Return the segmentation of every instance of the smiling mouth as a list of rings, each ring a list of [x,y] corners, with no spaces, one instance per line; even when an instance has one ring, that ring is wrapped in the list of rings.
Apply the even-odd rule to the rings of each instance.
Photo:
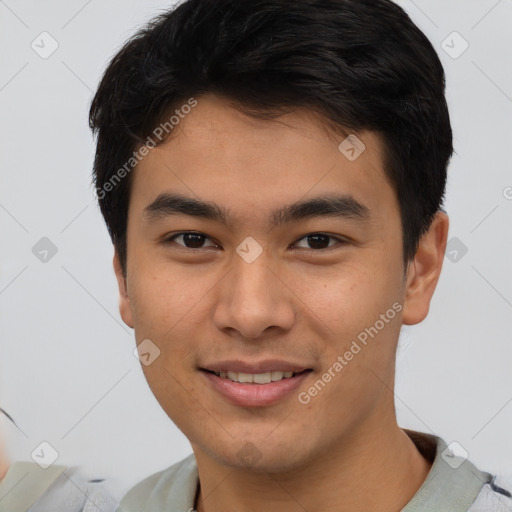
[[[214,371],[203,369],[208,373],[215,375],[218,377],[234,382],[252,384],[268,384],[272,382],[277,382],[285,379],[289,379],[313,370],[309,369],[298,372],[284,371],[273,371],[261,373],[251,373],[228,371]]]

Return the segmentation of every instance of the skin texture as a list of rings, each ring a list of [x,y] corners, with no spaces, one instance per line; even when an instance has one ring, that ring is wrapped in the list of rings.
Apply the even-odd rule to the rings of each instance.
[[[127,271],[124,277],[116,254],[113,260],[120,290],[120,312],[125,323],[135,329],[137,344],[149,338],[162,352],[152,364],[143,367],[148,383],[164,410],[189,439],[198,462],[201,490],[197,505],[199,512],[223,510],[311,511],[360,510],[386,511],[399,510],[409,501],[426,477],[431,466],[397,425],[393,398],[395,354],[401,324],[416,324],[425,318],[442,266],[449,223],[446,214],[439,212],[405,273],[402,260],[402,236],[398,202],[382,168],[382,149],[379,137],[370,131],[356,134],[367,148],[355,161],[349,161],[337,148],[345,137],[327,131],[321,116],[300,108],[273,121],[253,119],[233,109],[227,101],[209,94],[198,98],[198,104],[179,124],[166,144],[151,150],[134,171],[127,230]],[[258,361],[274,357],[312,369],[299,390],[275,404],[264,407],[242,407],[231,404],[213,390],[200,368],[208,363],[228,359]],[[370,209],[371,221],[318,217],[270,228],[269,212],[297,201],[332,194],[349,194]],[[143,211],[163,191],[216,203],[229,211],[229,225],[179,214],[151,220]],[[299,403],[297,392],[306,391],[344,354],[362,331],[374,324],[396,302],[404,308],[307,404]],[[237,254],[236,248],[249,235],[261,245],[263,253],[250,265]],[[164,243],[165,239],[188,230],[205,234],[204,247],[195,252],[187,248],[182,237]],[[329,234],[328,247],[314,250],[305,236],[316,233]],[[254,457],[242,458],[239,450],[252,450]]]

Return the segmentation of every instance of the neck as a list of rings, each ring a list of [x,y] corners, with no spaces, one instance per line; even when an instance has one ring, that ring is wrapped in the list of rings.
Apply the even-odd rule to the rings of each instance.
[[[346,436],[337,446],[309,461],[300,468],[284,473],[256,473],[221,466],[199,450],[195,449],[201,487],[196,506],[197,512],[211,512],[219,510],[233,510],[277,512],[291,512],[309,510],[321,510],[325,512],[339,511],[341,505],[352,512],[401,510],[411,499],[427,477],[431,464],[425,460],[407,434],[397,426],[395,419],[393,428],[366,430],[359,428],[357,434]]]

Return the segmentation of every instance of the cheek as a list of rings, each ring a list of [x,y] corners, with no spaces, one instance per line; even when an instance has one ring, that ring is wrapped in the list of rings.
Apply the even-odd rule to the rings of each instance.
[[[187,315],[191,313],[204,295],[208,284],[204,279],[198,279],[197,270],[193,271],[181,269],[167,262],[161,262],[146,257],[144,264],[137,266],[130,276],[130,298],[134,315],[135,329],[149,328],[151,331],[164,333]]]
[[[324,346],[330,359],[344,354],[352,345],[355,340],[363,348],[372,344],[377,348],[370,351],[378,357],[382,357],[381,351],[390,351],[398,336],[400,329],[400,319],[401,299],[399,281],[389,269],[381,268],[372,270],[373,266],[365,266],[361,264],[341,267],[323,275],[319,274],[315,278],[306,274],[296,275],[295,284],[303,301],[305,315],[316,325],[311,327],[331,341]],[[353,351],[358,351],[356,346]]]
[[[311,312],[330,329],[335,333],[339,332],[340,328],[347,328],[351,325],[360,323],[373,307],[371,303],[376,297],[372,291],[373,281],[365,269],[361,266],[351,265],[340,265],[330,269],[322,268],[314,268],[294,273],[290,288],[298,295],[305,307],[305,313]]]
[[[201,404],[201,396],[195,387],[191,383],[191,379],[184,376],[179,370],[179,364],[176,368],[169,365],[169,359],[164,356],[159,358],[152,364],[143,368],[144,374],[148,384],[154,396],[162,408],[179,429],[189,434],[194,431],[194,424],[198,421],[203,424],[209,419],[205,415],[205,406],[208,404]],[[173,358],[179,360],[182,365],[181,358]]]
[[[197,350],[198,340],[207,339],[206,326],[209,312],[208,293],[216,281],[209,278],[207,273],[202,273],[196,269],[179,268],[166,262],[150,261],[148,257],[145,263],[137,266],[136,271],[131,274],[131,286],[130,293],[136,339],[139,344],[148,338],[160,349],[160,355],[154,364],[143,368],[151,387],[165,394],[170,390],[159,389],[166,386],[173,388],[181,384],[172,380],[194,368],[194,356]]]

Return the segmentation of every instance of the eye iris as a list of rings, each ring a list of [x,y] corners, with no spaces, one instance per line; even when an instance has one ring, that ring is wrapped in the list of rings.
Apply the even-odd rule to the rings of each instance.
[[[185,245],[190,248],[201,248],[204,243],[204,235],[202,235],[194,233],[183,234],[183,240]]]
[[[308,244],[312,249],[321,249],[329,246],[329,236],[320,234],[316,234],[318,235],[311,235],[307,236]]]

